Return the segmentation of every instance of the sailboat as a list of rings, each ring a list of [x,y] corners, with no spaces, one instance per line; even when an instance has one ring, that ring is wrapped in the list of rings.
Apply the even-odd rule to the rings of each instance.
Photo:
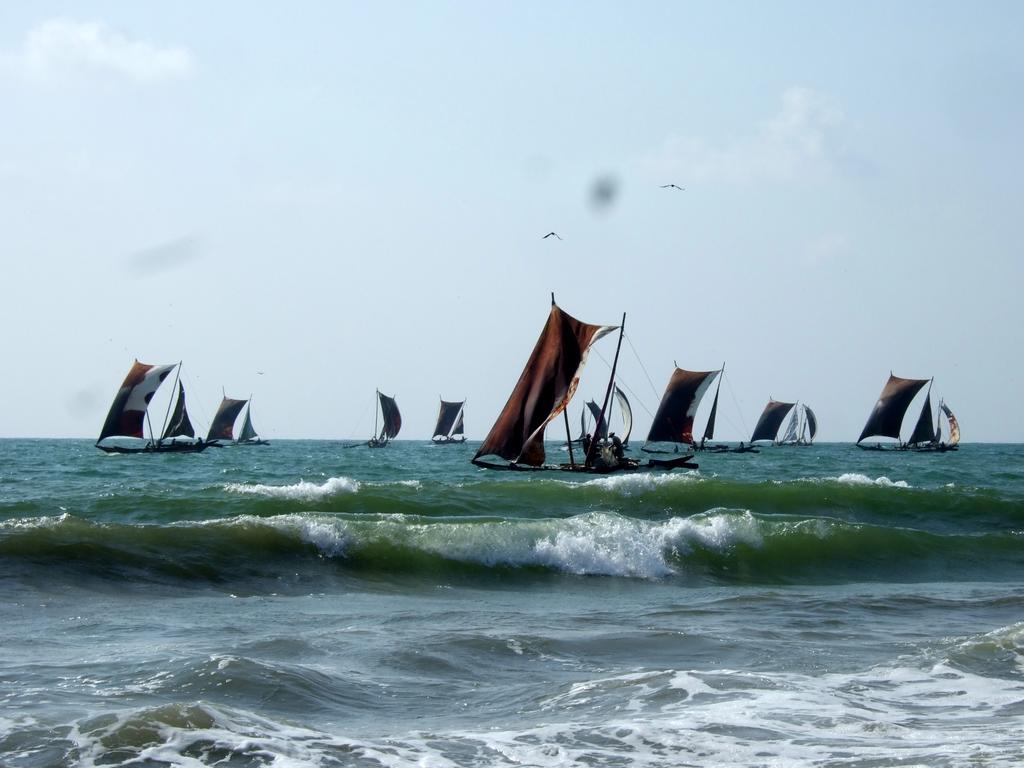
[[[945,403],[941,400],[933,423],[931,414],[930,385],[920,415],[910,438],[902,448],[922,452],[935,451],[942,452],[946,451],[957,450],[960,437],[959,426],[955,416]],[[945,414],[948,420],[950,436],[949,442],[943,443],[941,437],[941,414]]]
[[[377,433],[377,413],[375,409],[375,417],[374,436],[366,443],[370,448],[383,447],[398,435],[402,423],[401,416],[395,398],[383,394],[378,389],[376,393],[380,410],[381,431]]]
[[[95,446],[107,453],[200,452],[208,446],[203,440],[178,441],[179,437],[195,438],[195,432],[187,413],[184,388],[180,380],[180,364],[162,365],[143,364],[136,359],[115,396]],[[176,370],[177,395],[172,413],[170,401],[159,439],[155,437],[148,409],[154,394],[172,370]],[[106,439],[118,437],[130,438],[147,441],[143,445],[135,444],[130,445],[103,443]],[[147,424],[149,439],[145,436]]]
[[[796,403],[776,401],[770,397],[769,401],[762,412],[749,442],[752,444],[760,440],[776,441],[779,429],[787,414],[795,407]]]
[[[439,412],[432,441],[437,444],[460,444],[466,441],[464,434],[464,409],[465,401],[445,401],[441,398]]]
[[[812,444],[817,432],[817,419],[814,413],[806,404],[797,402],[791,413],[787,426],[781,438],[776,441],[776,445],[785,446],[808,446]]]
[[[727,446],[707,446],[705,441],[713,439],[714,435],[722,370],[708,371],[689,371],[676,366],[667,384],[642,450],[652,453],[667,453],[668,451],[647,447],[651,443],[676,443],[675,452],[680,444],[694,450],[706,450],[719,451],[728,450]],[[700,444],[696,440],[693,433],[697,410],[704,395],[716,377],[718,382],[712,407]]]
[[[261,438],[259,436],[253,425],[251,417],[252,401],[251,395],[245,409],[245,414],[239,436],[235,442],[236,445],[269,445],[269,441]]]
[[[585,402],[585,407],[581,412],[581,429],[580,436],[575,442],[582,442],[589,433],[594,439],[605,440],[609,438],[608,420],[601,418],[601,407],[594,399]],[[623,447],[628,447],[628,442],[631,434],[633,423],[631,406],[628,399],[619,386],[615,384],[614,389],[615,400],[618,404],[623,424],[622,429],[623,433],[620,439]],[[595,425],[592,430],[588,428],[587,412],[589,412]]]
[[[207,437],[207,442],[219,446],[221,441],[234,442],[234,424],[239,414],[248,401],[243,399],[230,398],[222,393],[222,400],[213,418]]]
[[[905,379],[891,374],[879,397],[856,444],[864,450],[928,450],[941,451],[956,450],[960,435],[958,423],[948,407],[940,408],[950,421],[950,442],[942,443],[932,420],[930,395],[932,379]],[[929,388],[919,417],[909,440],[905,443],[900,443],[900,431],[905,414],[915,396],[927,384]],[[880,443],[873,445],[862,445],[862,441],[871,436],[889,437],[897,440],[896,445],[884,446]]]
[[[605,419],[614,383],[625,318],[620,326],[601,326],[584,323],[560,309],[552,297],[551,309],[544,327],[511,395],[472,461],[481,468],[525,471],[550,470],[599,474],[654,468],[697,467],[688,461],[692,454],[668,461],[651,460],[644,464],[625,457],[610,445],[594,439],[577,462],[570,436],[566,410],[575,392],[590,348],[597,340],[614,331],[619,330],[619,338],[611,373],[597,423]],[[547,425],[561,414],[565,420],[566,438],[569,442],[569,464],[545,465],[544,431]],[[508,463],[500,464],[484,459],[491,456],[503,459]]]

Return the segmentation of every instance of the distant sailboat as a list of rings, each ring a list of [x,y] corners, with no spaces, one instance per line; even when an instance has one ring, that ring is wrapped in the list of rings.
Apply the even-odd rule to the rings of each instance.
[[[250,396],[245,409],[245,414],[239,436],[235,442],[238,445],[269,445],[269,441],[264,439],[260,438],[253,425],[251,417],[252,403],[252,399]]]
[[[683,456],[672,461],[649,461],[646,465],[614,453],[611,445],[595,440],[577,463],[571,441],[569,448],[569,464],[545,465],[544,433],[547,424],[563,414],[568,439],[569,426],[565,411],[575,393],[588,352],[594,342],[615,330],[619,330],[619,341],[598,423],[604,420],[612,391],[622,337],[622,327],[593,325],[581,322],[561,310],[552,298],[551,310],[544,327],[511,395],[472,461],[477,466],[488,469],[521,470],[551,470],[588,473],[604,473],[661,467],[667,468],[696,466],[686,461],[693,456]],[[488,455],[504,459],[508,464],[499,464],[484,460]]]
[[[749,442],[752,444],[761,440],[775,441],[782,423],[786,416],[794,407],[795,403],[776,401],[770,398],[757,423]]]
[[[439,412],[432,441],[439,444],[457,444],[466,442],[464,434],[464,411],[465,401],[445,401],[441,398]]]
[[[162,365],[158,366],[141,363],[135,360],[115,397],[95,445],[102,451],[111,453],[200,452],[208,445],[201,440],[178,441],[178,437],[194,438],[195,434],[186,409],[184,389],[179,377],[181,364]],[[170,402],[160,438],[156,438],[149,415],[148,408],[156,391],[172,370],[176,369],[177,396],[172,413]],[[137,443],[128,445],[103,442],[111,438],[129,438],[147,441],[141,445]],[[145,437],[147,424],[149,437]]]
[[[930,396],[931,384],[928,391],[920,414],[910,438],[902,448],[917,451],[944,451],[957,450],[960,437],[958,422],[950,409],[941,401],[933,422]],[[945,414],[948,420],[950,435],[949,442],[943,443],[941,437],[941,421],[940,414]]]
[[[807,446],[812,444],[817,432],[817,420],[813,411],[803,403],[798,402],[792,411],[786,429],[781,438],[776,441],[776,445],[785,446]]]
[[[234,399],[222,394],[222,400],[215,414],[207,436],[207,442],[219,444],[219,441],[234,442],[234,424],[239,414],[248,401],[244,399]]]
[[[657,443],[676,443],[676,453],[680,444],[692,449],[703,449],[707,440],[713,440],[721,379],[720,375],[723,369],[708,371],[690,371],[676,367],[670,378],[652,422],[643,450],[653,453],[669,452],[646,446]],[[705,429],[699,446],[694,436],[694,423],[698,408],[706,392],[717,377],[719,383]],[[724,450],[724,446],[714,446],[711,450]]]
[[[949,409],[942,404],[940,408],[949,420],[951,436],[949,443],[942,443],[932,419],[930,395],[932,379],[905,379],[891,374],[880,395],[856,444],[864,450],[906,450],[941,451],[956,450],[959,439],[959,425]],[[927,384],[929,388],[920,414],[908,443],[900,443],[900,431],[905,414],[915,396]],[[874,446],[861,444],[865,438],[874,436],[887,437],[897,440],[896,445],[884,446],[878,442]]]
[[[401,416],[395,398],[383,394],[378,389],[376,393],[380,410],[380,416],[381,428],[379,434],[377,430],[378,422],[376,409],[375,416],[374,436],[365,444],[372,448],[383,447],[398,435],[402,423]]]

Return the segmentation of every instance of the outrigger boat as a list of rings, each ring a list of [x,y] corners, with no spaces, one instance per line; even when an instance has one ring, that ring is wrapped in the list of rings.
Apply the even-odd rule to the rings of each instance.
[[[195,432],[187,413],[184,388],[180,380],[180,363],[168,365],[151,365],[141,363],[136,359],[115,396],[95,446],[106,453],[132,454],[139,453],[193,453],[203,451],[209,444],[201,440],[178,440],[183,437],[194,438]],[[148,409],[154,394],[172,370],[176,370],[175,380],[177,393],[172,414],[170,400],[160,436],[156,438],[149,415]],[[119,437],[146,440],[144,445],[131,445],[104,443],[106,439]],[[148,425],[149,438],[144,434]]]
[[[775,444],[779,446],[812,446],[817,430],[817,419],[814,413],[806,404],[798,402],[793,410],[782,438],[778,439]]]
[[[649,460],[644,463],[622,455],[621,446],[594,440],[576,461],[566,409],[575,393],[588,352],[594,342],[615,330],[620,332],[609,380],[597,423],[605,420],[612,391],[625,322],[625,313],[621,326],[599,326],[581,322],[558,308],[553,295],[549,317],[518,381],[507,402],[472,461],[477,466],[487,469],[522,471],[556,471],[597,474],[655,469],[696,468],[691,454],[668,460]],[[544,428],[560,414],[564,417],[570,462],[566,464],[545,464]],[[508,463],[502,464],[482,460],[489,456],[499,457]]]
[[[939,410],[946,415],[949,423],[950,439],[948,443],[941,442],[941,426],[937,429],[932,420],[930,394],[933,379],[905,379],[891,374],[856,444],[862,450],[908,450],[926,452],[943,452],[957,450],[960,437],[959,425],[951,410],[941,400]],[[900,443],[900,431],[905,414],[913,399],[926,383],[929,387],[917,422],[909,440],[905,443]],[[863,445],[861,441],[870,436],[890,437],[897,440],[896,445]]]
[[[230,398],[222,393],[222,400],[214,417],[207,438],[208,444],[218,447],[223,447],[221,441],[236,445],[268,445],[269,441],[260,439],[253,427],[251,419],[251,399],[240,399]],[[238,439],[234,438],[234,425],[240,412],[249,404]]]
[[[374,436],[365,444],[369,447],[374,448],[384,447],[397,436],[402,424],[401,416],[395,398],[386,395],[377,390],[376,394],[378,401],[382,426],[378,435],[377,430],[378,421],[376,409],[375,416]]]
[[[775,441],[780,427],[787,414],[794,408],[796,403],[776,401],[770,397],[769,401],[763,410],[755,427],[749,442],[751,446],[759,440]]]
[[[708,445],[707,440],[713,440],[716,421],[721,380],[724,369],[724,363],[722,369],[710,371],[689,371],[676,366],[667,384],[644,445],[641,450],[650,453],[679,453],[679,445],[685,445],[688,450],[699,451],[725,452],[729,450],[729,446],[716,444]],[[707,389],[717,377],[719,383],[703,435],[699,444],[695,440],[693,431],[697,410]],[[675,443],[673,452],[648,446],[660,443]]]
[[[457,402],[441,400],[439,412],[432,440],[435,444],[461,444],[467,442],[464,433],[464,412],[465,400]]]

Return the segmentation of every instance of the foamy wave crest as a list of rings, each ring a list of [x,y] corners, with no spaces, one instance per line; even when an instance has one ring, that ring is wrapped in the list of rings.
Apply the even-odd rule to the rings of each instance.
[[[252,484],[232,483],[224,486],[225,490],[232,493],[305,501],[313,501],[346,493],[357,493],[359,489],[359,482],[346,477],[333,477],[320,484],[303,481],[290,485],[278,486],[262,484]]]
[[[580,487],[598,487],[626,497],[630,497],[653,491],[661,488],[688,485],[698,482],[702,479],[698,473],[692,472],[664,473],[640,472],[627,474],[603,476],[580,483],[568,483]]]
[[[748,513],[709,514],[654,523],[603,513],[590,513],[563,520],[510,524],[505,522],[463,526],[440,524],[412,527],[413,545],[443,557],[488,565],[541,566],[576,575],[618,576],[657,579],[677,573],[670,560],[688,554],[696,547],[725,551],[740,542],[759,547],[762,540],[757,521]]]
[[[0,521],[0,530],[14,530],[21,531],[45,528],[55,528],[70,519],[70,514],[66,512],[60,515],[46,516],[23,518],[16,518],[3,521]]]
[[[352,537],[345,523],[336,519],[311,517],[307,515],[283,515],[270,518],[260,518],[248,517],[240,519],[253,524],[268,526],[277,530],[295,535],[314,546],[324,555],[332,557],[344,555],[351,544]]]
[[[865,475],[858,473],[845,473],[835,478],[825,478],[842,484],[854,486],[868,486],[885,487],[908,488],[912,487],[905,481],[899,480],[895,481],[891,480],[887,477],[883,476],[873,479]]]

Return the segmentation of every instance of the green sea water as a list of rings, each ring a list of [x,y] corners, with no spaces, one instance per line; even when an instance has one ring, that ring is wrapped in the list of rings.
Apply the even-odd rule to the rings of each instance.
[[[599,477],[487,472],[469,464],[474,448],[403,441],[373,451],[326,441],[276,441],[271,446],[210,449],[200,454],[107,456],[86,441],[4,440],[0,450],[0,765],[621,766],[733,765],[740,766],[1014,766],[1024,762],[1024,446],[968,444],[951,454],[865,452],[847,444],[765,448],[758,454],[699,454],[700,470]]]

